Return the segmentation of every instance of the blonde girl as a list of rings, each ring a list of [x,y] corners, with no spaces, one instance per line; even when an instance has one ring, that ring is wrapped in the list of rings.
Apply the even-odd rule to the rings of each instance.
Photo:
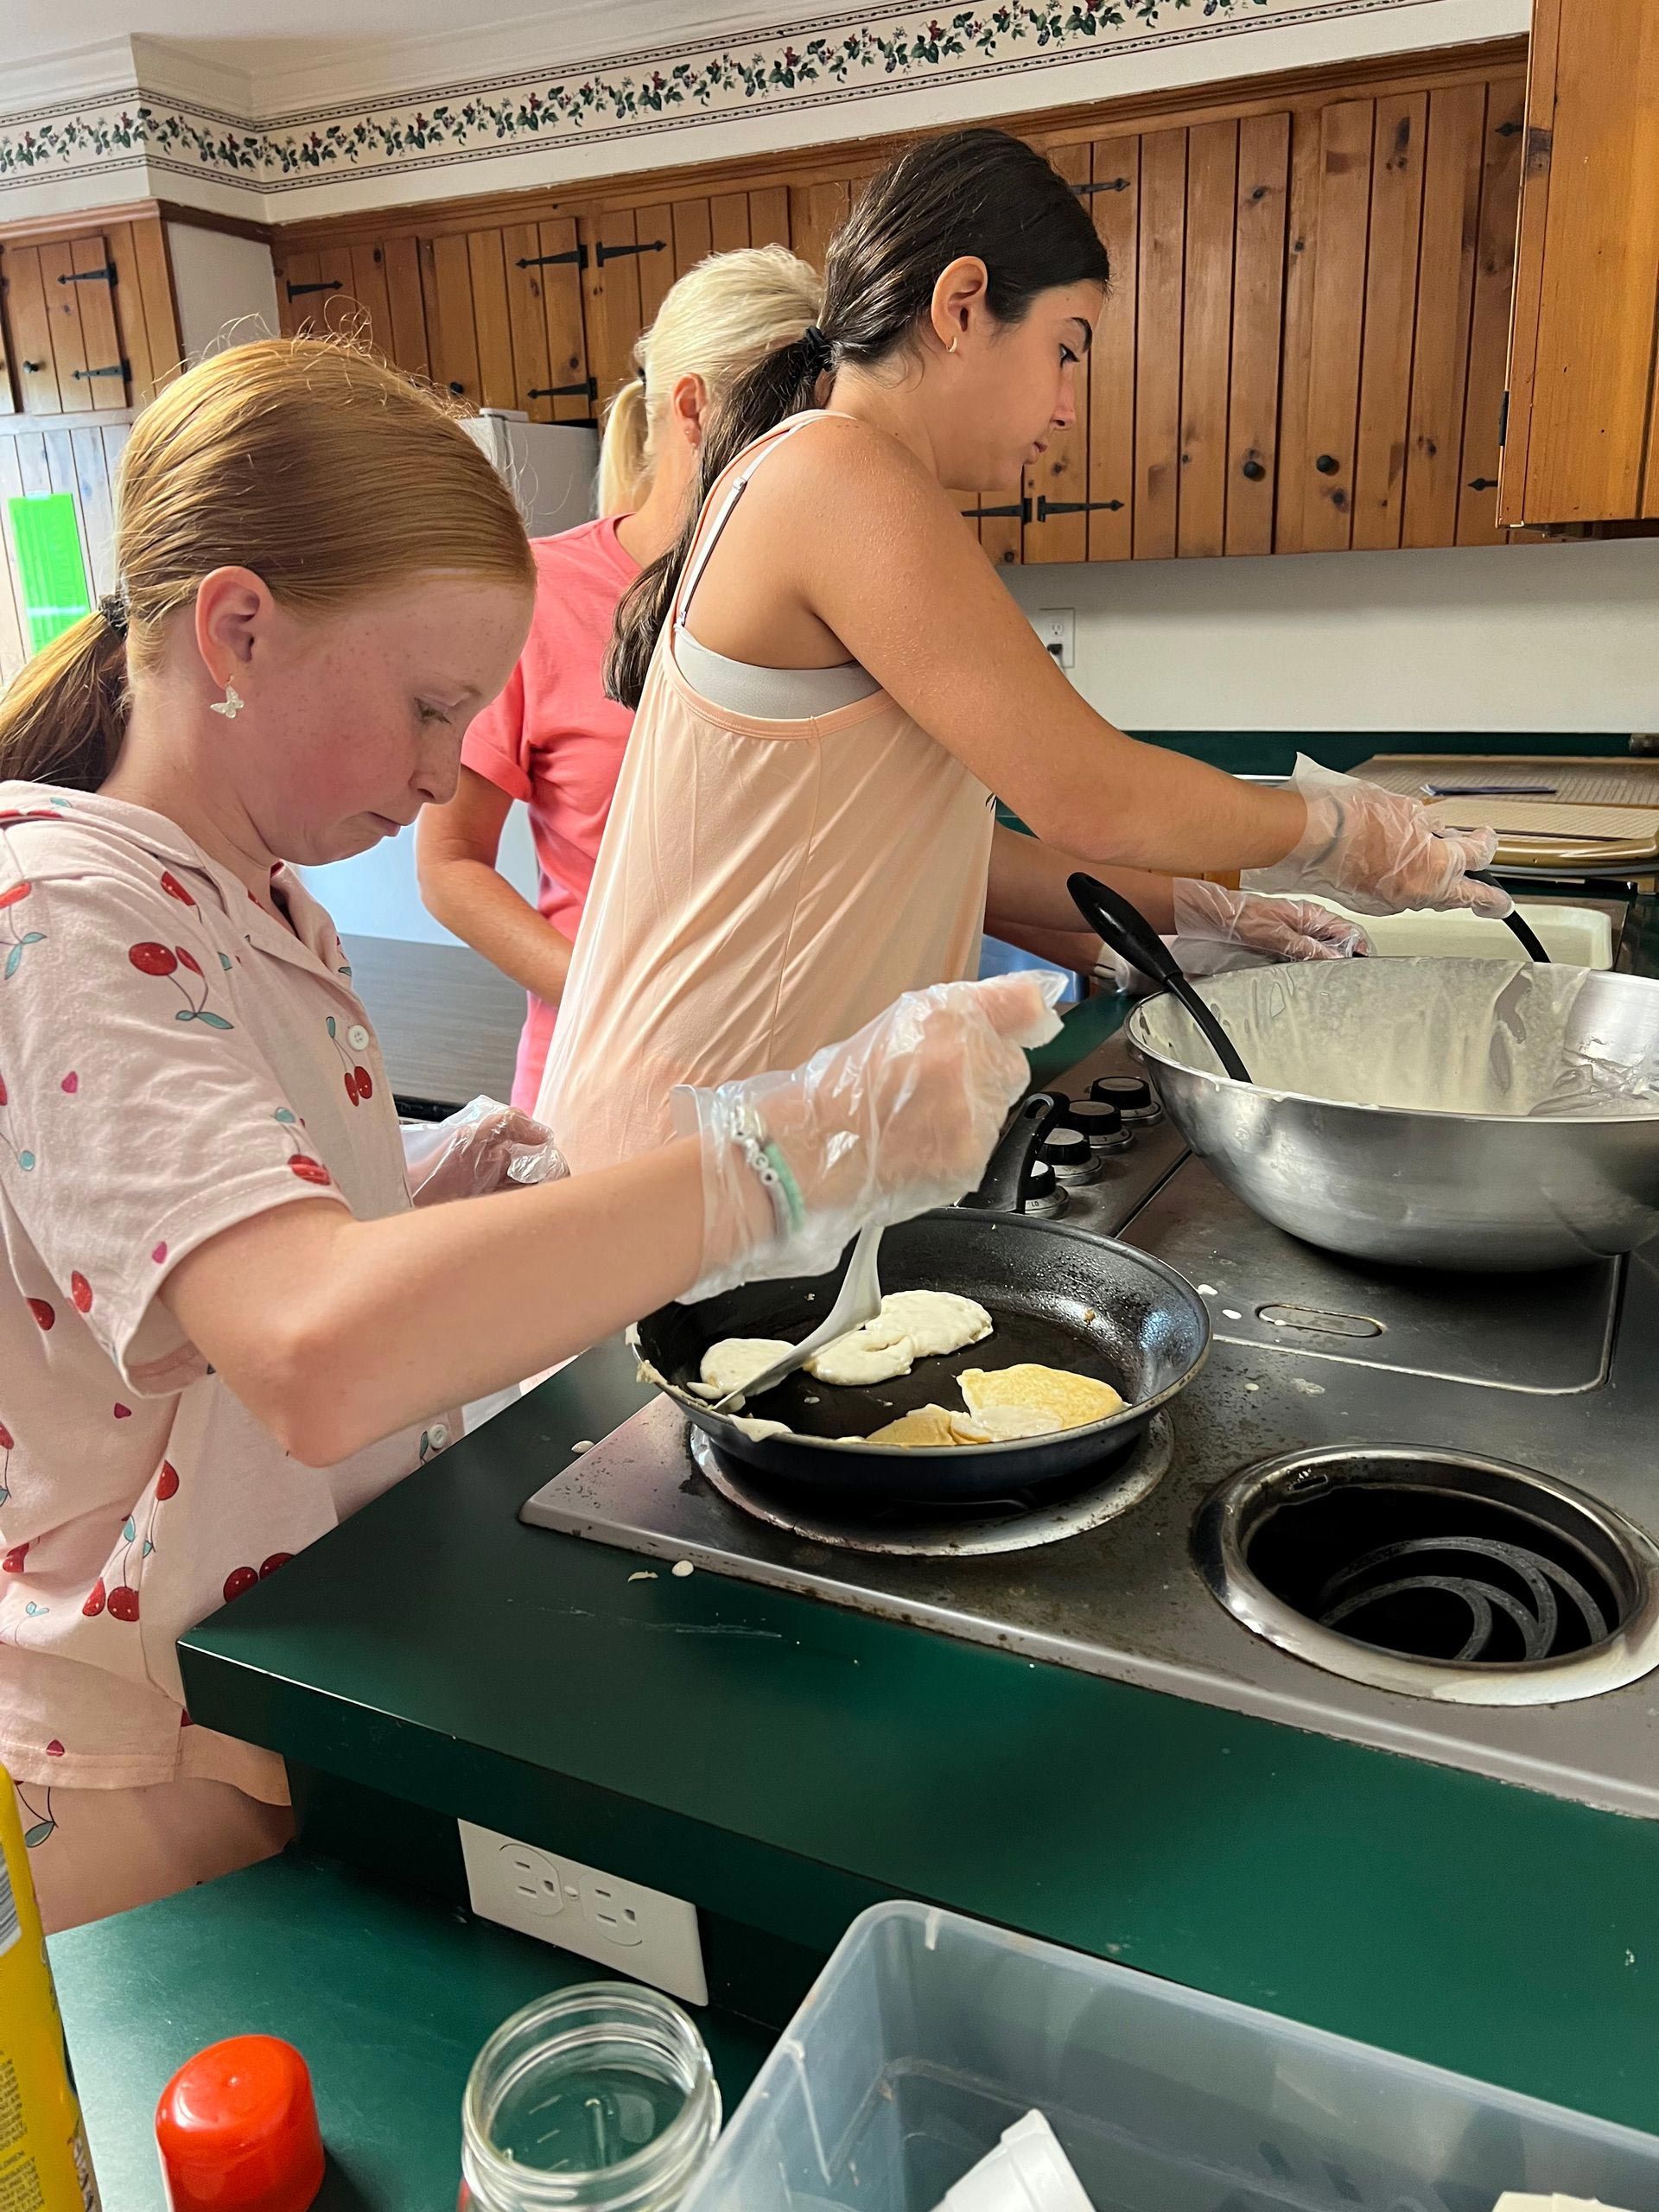
[[[776,348],[793,343],[818,315],[821,285],[815,270],[779,246],[711,256],[676,283],[634,352],[638,373],[619,390],[607,412],[600,468],[600,520],[534,543],[538,577],[537,609],[527,648],[503,696],[478,717],[467,736],[456,798],[423,817],[419,834],[420,881],[427,904],[436,918],[523,985],[530,998],[512,1096],[528,1111],[537,1095],[632,715],[604,695],[601,671],[619,600],[680,533],[707,422],[730,387]],[[496,869],[501,831],[513,800],[526,801],[540,874],[534,907]]]

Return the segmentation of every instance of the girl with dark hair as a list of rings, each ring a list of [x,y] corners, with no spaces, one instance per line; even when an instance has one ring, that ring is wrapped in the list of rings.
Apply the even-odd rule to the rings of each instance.
[[[1193,929],[1280,957],[1339,957],[1364,940],[1316,904],[1230,893],[1179,876],[1258,870],[1261,889],[1326,891],[1362,909],[1507,904],[1465,874],[1491,857],[1489,841],[1438,836],[1414,804],[1310,767],[1287,790],[1255,786],[1123,735],[1090,709],[1047,657],[942,487],[993,489],[1012,481],[1075,416],[1073,385],[1110,278],[1104,249],[1072,190],[1033,148],[997,130],[969,130],[917,145],[875,180],[829,249],[822,320],[734,385],[701,448],[701,512],[622,601],[607,673],[613,695],[639,708],[537,1109],[579,1173],[661,1143],[674,1084],[793,1064],[906,988],[974,973],[982,926],[1079,966],[1100,950],[1080,933],[1065,878],[1084,864],[1116,881],[1163,928]],[[1032,825],[1034,840],[995,829],[992,792]]]

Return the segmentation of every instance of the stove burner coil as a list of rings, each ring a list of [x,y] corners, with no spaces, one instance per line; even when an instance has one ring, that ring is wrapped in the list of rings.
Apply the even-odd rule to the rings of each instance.
[[[1496,1616],[1500,1613],[1514,1624],[1522,1643],[1521,1656],[1529,1661],[1556,1656],[1558,1632],[1562,1625],[1557,1592],[1575,1609],[1580,1630],[1576,1643],[1601,1643],[1610,1633],[1606,1615],[1582,1583],[1556,1561],[1517,1542],[1455,1535],[1379,1546],[1329,1579],[1314,1600],[1315,1618],[1330,1629],[1348,1622],[1347,1634],[1361,1637],[1363,1616],[1389,1600],[1440,1590],[1466,1604],[1471,1621],[1470,1636],[1453,1656],[1459,1663],[1488,1663],[1503,1659]],[[1440,1570],[1389,1576],[1389,1570],[1414,1557],[1441,1564]],[[1519,1596],[1482,1567],[1483,1561],[1493,1563],[1524,1585],[1526,1596]]]
[[[1659,1550],[1640,1529],[1598,1502],[1541,1473],[1468,1455],[1387,1446],[1301,1452],[1243,1471],[1207,1500],[1193,1531],[1194,1558],[1212,1593],[1250,1630],[1325,1670],[1382,1688],[1452,1702],[1508,1705],[1568,1701],[1624,1685],[1659,1667]]]

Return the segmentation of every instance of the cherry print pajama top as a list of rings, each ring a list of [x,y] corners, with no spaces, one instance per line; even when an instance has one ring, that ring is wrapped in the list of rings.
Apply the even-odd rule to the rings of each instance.
[[[365,1219],[397,1214],[411,1205],[390,1087],[334,925],[288,869],[272,885],[295,926],[285,930],[226,871],[160,815],[98,796],[0,782],[0,1763],[23,1785],[125,1788],[205,1777],[278,1803],[287,1790],[276,1758],[191,1725],[182,1709],[176,1637],[393,1484],[456,1429],[447,1411],[325,1471],[294,1461],[213,1373],[157,1296],[173,1266],[229,1225],[294,1200],[334,1200]]]

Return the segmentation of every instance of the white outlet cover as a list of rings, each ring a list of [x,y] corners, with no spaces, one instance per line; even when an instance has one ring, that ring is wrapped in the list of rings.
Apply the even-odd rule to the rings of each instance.
[[[462,1820],[458,1824],[472,1908],[476,1914],[642,1981],[694,2005],[707,2004],[708,1994],[695,1906],[688,1902]]]

